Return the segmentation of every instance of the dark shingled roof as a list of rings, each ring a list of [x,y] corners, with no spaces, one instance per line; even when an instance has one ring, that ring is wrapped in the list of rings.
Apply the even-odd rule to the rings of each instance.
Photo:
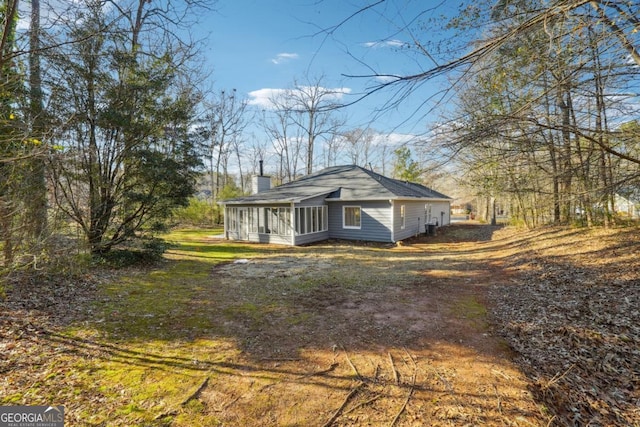
[[[249,196],[226,200],[222,202],[231,204],[258,203],[294,202],[325,195],[328,200],[344,200],[348,201],[413,198],[422,199],[452,199],[447,196],[418,183],[412,183],[389,178],[356,165],[331,167],[263,192]]]

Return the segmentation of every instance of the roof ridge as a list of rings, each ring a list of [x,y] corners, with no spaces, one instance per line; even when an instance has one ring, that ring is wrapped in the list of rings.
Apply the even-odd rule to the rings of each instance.
[[[353,199],[400,198],[427,198],[431,199],[450,198],[420,183],[404,181],[389,177],[358,165],[346,165],[332,166],[283,184],[274,187],[267,191],[231,200],[243,200],[247,201],[254,200],[300,200],[325,193],[340,194],[339,198]]]

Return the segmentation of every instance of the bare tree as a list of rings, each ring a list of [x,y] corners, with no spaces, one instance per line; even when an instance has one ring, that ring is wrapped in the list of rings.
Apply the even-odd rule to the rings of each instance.
[[[41,72],[40,0],[31,0],[31,10],[29,36],[29,121],[31,138],[42,143],[45,138],[45,121],[43,103],[43,94]],[[30,202],[27,206],[28,212],[26,216],[28,220],[30,234],[36,239],[41,239],[47,227],[47,191],[45,175],[45,165],[46,161],[43,156],[35,156],[29,163],[29,172],[26,177],[28,181],[31,196]]]
[[[314,158],[318,140],[325,138],[329,138],[337,132],[341,124],[332,115],[340,105],[339,100],[345,92],[342,88],[334,89],[323,87],[323,77],[313,79],[308,79],[304,85],[294,81],[294,89],[289,91],[287,95],[287,102],[296,114],[292,115],[293,122],[303,131],[306,142],[306,174],[312,174],[314,165]]]
[[[288,99],[280,94],[276,94],[271,97],[270,102],[272,109],[265,111],[262,120],[262,125],[270,139],[275,152],[278,157],[278,178],[284,181],[291,181],[295,179],[298,174],[298,164],[301,160],[301,155],[303,151],[302,145],[303,141],[301,129],[296,123],[294,117],[297,113],[291,106]]]
[[[615,50],[602,28],[603,23],[589,7],[570,9],[567,14],[550,21],[543,26],[530,26],[527,30],[502,42],[499,49],[482,57],[467,69],[465,88],[459,95],[460,117],[457,136],[451,136],[450,144],[458,159],[465,158],[459,154],[470,154],[474,161],[467,165],[481,174],[474,177],[475,184],[489,182],[491,186],[479,188],[480,194],[490,187],[494,193],[512,199],[526,223],[533,225],[551,216],[554,222],[568,222],[579,219],[590,225],[598,222],[608,225],[612,219],[613,193],[619,187],[615,185],[634,176],[620,176],[620,162],[636,163],[640,161],[628,147],[617,146],[614,142],[617,131],[609,126],[610,116],[623,109],[634,108],[622,95],[634,87],[628,83],[638,72],[635,64],[619,63],[620,54],[628,49],[619,46]],[[494,31],[499,35],[504,33],[503,27],[519,28],[539,13],[531,1],[500,3],[505,9],[492,11],[497,20]],[[497,163],[501,169],[486,166]]]
[[[264,171],[264,162],[267,158],[268,150],[268,143],[258,140],[255,135],[251,134],[252,143],[250,143],[248,148],[250,153],[249,156],[250,171],[249,172],[253,175],[257,175],[260,170],[260,162],[263,161],[263,173]]]
[[[334,166],[338,164],[338,160],[342,154],[342,153],[345,148],[346,144],[345,145],[346,140],[342,134],[334,134],[327,138],[324,147],[324,167]]]
[[[205,133],[208,142],[204,144],[207,155],[208,170],[211,180],[211,191],[212,203],[216,203],[218,196],[222,189],[227,184],[228,176],[228,164],[230,156],[234,153],[238,156],[240,151],[241,134],[248,124],[247,109],[247,102],[238,96],[236,88],[229,92],[222,89],[212,100],[204,103],[206,111],[205,118],[206,128]]]
[[[352,164],[362,166],[368,166],[371,161],[371,157],[373,149],[373,143],[375,135],[372,129],[366,128],[368,129],[355,129],[341,133],[344,140],[345,149]]]
[[[0,236],[2,240],[4,263],[6,267],[12,263],[14,256],[14,224],[18,208],[16,194],[17,176],[16,172],[19,143],[21,139],[16,111],[17,100],[21,87],[21,82],[14,61],[18,0],[5,0],[0,5],[0,14],[2,18],[0,32]]]

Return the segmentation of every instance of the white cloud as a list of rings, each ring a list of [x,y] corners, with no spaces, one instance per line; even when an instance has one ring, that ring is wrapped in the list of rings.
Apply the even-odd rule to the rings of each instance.
[[[286,89],[264,88],[247,93],[249,96],[248,105],[252,105],[267,109],[273,108],[273,101],[283,97],[287,91]]]
[[[251,105],[266,109],[272,109],[275,107],[274,103],[286,104],[287,101],[295,99],[304,99],[308,93],[319,93],[324,101],[340,101],[346,95],[351,93],[351,89],[342,87],[338,88],[332,88],[300,86],[294,89],[270,88],[264,88],[249,92],[249,96],[248,105]]]
[[[298,57],[300,56],[296,53],[288,53],[284,52],[286,53],[281,53],[277,54],[275,58],[271,59],[271,62],[276,65],[293,60],[300,58]]]
[[[388,40],[370,42],[366,42],[362,44],[364,47],[373,48],[398,48],[403,47],[407,45],[407,43],[401,41],[396,39]]]

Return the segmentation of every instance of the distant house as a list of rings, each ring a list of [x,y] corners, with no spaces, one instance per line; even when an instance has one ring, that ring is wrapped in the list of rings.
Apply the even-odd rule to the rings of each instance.
[[[630,192],[624,195],[617,193],[615,195],[615,209],[617,213],[621,214],[633,219],[637,219],[640,218],[640,197],[638,197],[634,194]]]
[[[274,188],[270,188],[270,178],[265,176],[254,177],[254,195],[221,201],[224,208],[224,233],[227,239],[246,241],[298,245],[334,238],[352,240],[384,242],[396,242],[424,232],[426,224],[446,225],[450,223],[450,208],[451,198],[419,184],[392,179],[355,165],[331,167]]]

